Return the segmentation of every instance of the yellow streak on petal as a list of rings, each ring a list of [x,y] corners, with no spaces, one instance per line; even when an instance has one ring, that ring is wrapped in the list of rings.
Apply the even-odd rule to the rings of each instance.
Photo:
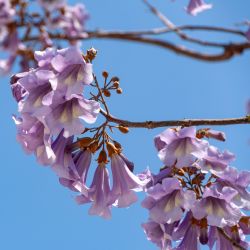
[[[33,105],[36,109],[37,107],[41,106],[42,102],[42,99],[40,95],[35,102],[34,101]]]
[[[67,109],[64,109],[61,115],[59,120],[60,120],[61,123],[65,123],[70,120],[69,113],[68,115]]]
[[[69,74],[69,75],[64,81],[65,84],[68,85],[72,85],[73,83],[73,78],[71,74]]]

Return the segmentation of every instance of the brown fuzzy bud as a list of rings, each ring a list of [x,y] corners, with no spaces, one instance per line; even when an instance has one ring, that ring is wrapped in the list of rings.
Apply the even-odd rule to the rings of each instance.
[[[83,137],[85,138],[80,139],[78,143],[80,148],[85,148],[89,146],[93,141],[93,138],[87,137]]]
[[[102,91],[103,93],[106,97],[110,97],[111,95],[110,91],[106,89],[105,89]]]
[[[118,81],[119,83],[119,78],[117,77],[112,77],[111,81],[113,82]]]
[[[129,132],[129,128],[121,125],[119,125],[118,128],[120,131],[121,132],[125,134]]]
[[[98,159],[97,160],[99,164],[102,163],[107,163],[108,162],[107,158],[107,154],[105,150],[102,150],[99,154]]]
[[[115,147],[112,143],[108,142],[107,141],[106,145],[108,152],[109,157],[110,157],[114,154],[116,154],[120,153],[120,150]]]
[[[116,91],[117,94],[122,94],[122,89],[121,88],[117,88]]]
[[[99,145],[98,141],[95,141],[89,145],[89,148],[92,153],[94,153],[98,150],[99,146]]]
[[[104,78],[108,78],[108,72],[107,71],[103,71],[102,74],[102,75]]]
[[[117,88],[115,89],[119,88],[119,81],[115,81],[113,84],[114,88]]]
[[[122,146],[119,142],[115,141],[114,140],[114,144],[116,148],[122,150]]]
[[[91,47],[88,51],[87,49],[87,59],[91,60],[90,61],[94,60],[97,54],[97,50],[95,48]]]

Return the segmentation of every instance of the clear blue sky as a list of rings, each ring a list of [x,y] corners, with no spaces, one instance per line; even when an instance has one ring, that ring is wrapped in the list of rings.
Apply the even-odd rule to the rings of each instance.
[[[87,215],[88,206],[79,206],[75,203],[71,192],[59,185],[57,178],[48,168],[39,166],[33,156],[25,155],[15,138],[17,129],[11,119],[11,115],[16,112],[17,107],[11,96],[7,78],[1,78],[0,87],[1,126],[0,134],[1,174],[0,188],[1,192],[0,221],[0,249],[7,250],[44,250],[51,249],[70,250],[74,249],[95,250],[147,250],[156,249],[154,245],[147,241],[140,224],[147,220],[147,212],[142,209],[139,202],[128,209],[113,209],[113,218],[109,221]],[[112,113],[116,116],[133,120],[149,120],[193,118],[216,118],[237,117],[245,115],[245,104],[250,95],[249,75],[250,53],[246,53],[227,62],[217,63],[205,63],[178,56],[165,50],[150,46],[108,40],[104,41],[94,40],[82,43],[84,49],[94,46],[99,51],[94,67],[97,75],[101,75],[102,70],[108,70],[110,74],[119,76],[124,93],[121,97],[114,95],[110,100],[109,106]],[[91,19],[88,24],[88,28],[118,29],[142,29],[160,26],[159,22],[148,10],[140,0],[117,1],[113,0],[87,0],[83,1],[91,14]],[[214,9],[201,14],[196,17],[190,17],[182,10],[188,1],[180,0],[174,2],[167,0],[158,0],[153,2],[177,24],[202,24],[231,26],[235,23],[243,21],[249,18],[250,2],[241,0],[235,1],[222,0],[218,1],[211,1],[214,5]],[[131,129],[131,133],[121,136],[118,132],[113,136],[124,145],[125,153],[130,160],[134,161],[137,173],[148,166],[156,173],[161,165],[153,145],[153,137],[163,130],[159,129],[149,131],[141,129]],[[250,126],[240,125],[215,128],[225,130],[228,140],[224,143],[214,143],[222,149],[228,149],[236,154],[237,158],[234,165],[241,169],[250,169],[250,147],[248,143],[250,136]],[[227,37],[220,36],[221,40]]]

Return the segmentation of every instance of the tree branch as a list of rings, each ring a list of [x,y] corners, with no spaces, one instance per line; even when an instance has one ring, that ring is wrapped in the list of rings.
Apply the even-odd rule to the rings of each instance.
[[[150,129],[162,127],[175,126],[196,126],[207,125],[211,126],[218,125],[227,125],[246,124],[250,124],[250,117],[248,116],[239,118],[217,119],[193,119],[175,120],[153,121],[136,122],[117,118],[109,114],[109,115],[103,110],[101,110],[101,114],[104,115],[109,122],[113,122],[120,125],[128,127],[141,128],[146,128]]]

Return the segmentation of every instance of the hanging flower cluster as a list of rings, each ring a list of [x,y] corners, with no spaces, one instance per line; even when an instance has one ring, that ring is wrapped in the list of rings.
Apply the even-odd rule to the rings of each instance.
[[[242,248],[240,249],[248,249],[249,245],[244,236],[250,234],[250,217],[243,211],[249,211],[250,207],[250,194],[247,189],[250,183],[250,172],[246,171],[238,172],[236,168],[229,166],[234,159],[234,155],[227,151],[221,152],[215,147],[210,145],[203,137],[214,138],[223,141],[225,140],[225,134],[221,132],[207,129],[203,129],[198,131],[193,127],[186,128],[172,128],[166,130],[155,138],[155,145],[158,151],[158,156],[163,162],[165,166],[158,175],[152,175],[146,191],[147,197],[142,203],[143,207],[149,210],[149,221],[142,225],[146,233],[149,240],[156,244],[161,249],[174,249],[178,250],[191,249],[199,249],[199,244],[208,245],[211,250],[215,244],[217,249],[234,249],[234,244]]]

